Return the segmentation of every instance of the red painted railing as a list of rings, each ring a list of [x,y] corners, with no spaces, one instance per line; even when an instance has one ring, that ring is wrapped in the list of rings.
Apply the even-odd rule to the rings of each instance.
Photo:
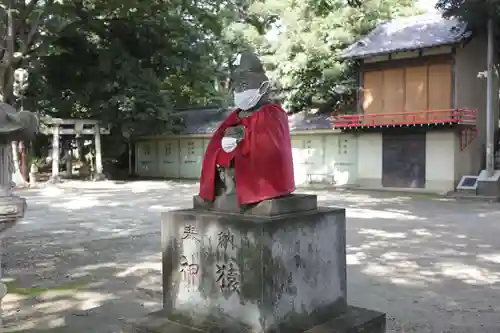
[[[466,127],[468,128],[464,128],[461,130],[460,139],[460,150],[463,151],[477,136],[478,132],[476,127]]]
[[[467,108],[459,108],[461,109],[438,110],[429,110],[414,112],[386,113],[387,114],[365,114],[343,115],[332,115],[333,127],[338,129],[347,128],[359,128],[382,127],[405,126],[439,124],[462,124],[475,126],[476,122],[476,110]]]

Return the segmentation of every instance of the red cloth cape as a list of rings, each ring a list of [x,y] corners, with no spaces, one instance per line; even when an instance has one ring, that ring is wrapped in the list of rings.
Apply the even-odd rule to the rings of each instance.
[[[214,200],[214,195],[216,175],[216,164],[229,168],[230,162],[234,159],[236,189],[239,204],[249,204],[291,193],[295,190],[291,141],[287,114],[281,107],[275,104],[268,103],[248,117],[239,119],[238,110],[234,110],[219,126],[213,135],[207,147],[203,162],[200,183],[200,197],[210,201]],[[222,150],[221,141],[227,128],[241,124],[245,126],[245,137],[233,152],[227,153]]]

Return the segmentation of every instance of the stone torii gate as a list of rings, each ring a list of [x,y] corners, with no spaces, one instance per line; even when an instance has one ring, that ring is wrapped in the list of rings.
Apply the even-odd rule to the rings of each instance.
[[[94,135],[95,153],[95,171],[94,180],[104,180],[102,158],[101,139],[101,135],[106,135],[110,134],[110,129],[101,127],[98,120],[84,119],[72,119],[50,118],[43,118],[41,121],[41,126],[40,133],[47,135],[52,135],[52,172],[51,181],[59,181],[59,173],[60,151],[59,147],[60,137],[63,135],[72,135],[77,137],[83,135]]]

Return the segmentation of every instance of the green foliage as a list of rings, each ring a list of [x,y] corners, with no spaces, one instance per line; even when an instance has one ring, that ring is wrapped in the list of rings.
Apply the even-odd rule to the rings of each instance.
[[[500,16],[500,1],[496,0],[438,0],[436,6],[447,17],[455,16],[468,23],[470,28],[477,31],[482,31],[486,30],[487,18],[493,18],[497,23]],[[498,22],[496,25],[498,31]]]
[[[252,3],[248,10],[250,14],[263,19],[256,21],[265,23],[265,33],[251,22],[237,22],[227,27],[230,32],[227,36],[232,37],[231,42],[249,45],[260,52],[266,67],[274,84],[278,99],[282,100],[289,110],[294,111],[315,107],[330,111],[344,99],[349,99],[356,92],[355,64],[337,60],[340,53],[357,38],[366,33],[380,23],[395,17],[409,15],[417,13],[412,0],[374,0],[356,1],[334,0],[308,0],[304,1],[290,0],[261,0]]]
[[[493,24],[493,35],[496,40],[496,46],[497,52],[500,51],[500,0],[438,0],[436,7],[442,12],[445,17],[456,17],[467,23],[468,29],[477,34],[487,35],[487,24],[490,18]]]
[[[214,74],[213,57],[210,53],[213,37],[221,27],[212,9],[216,7],[216,2],[204,1],[203,9],[193,3],[182,1],[166,3],[160,0],[144,2],[139,0],[119,1],[95,1],[73,1],[64,4],[60,17],[65,24],[45,55],[41,53],[37,63],[33,65],[29,95],[32,107],[41,113],[57,117],[92,118],[116,125],[126,125],[140,131],[146,130],[150,133],[175,125],[169,111],[178,106],[207,103],[214,99],[212,79]]]
[[[62,1],[50,0],[16,1],[10,1],[0,0],[0,44],[0,97],[2,101],[12,103],[14,102],[13,88],[13,74],[16,69],[25,66],[28,61],[35,61],[38,54],[44,52],[51,41],[53,37],[64,24],[63,22],[59,21],[59,11],[62,5]]]
[[[231,75],[235,58],[239,51],[252,48],[260,53],[273,84],[276,96],[292,111],[315,107],[330,111],[337,106],[350,102],[356,90],[355,63],[339,61],[338,56],[349,44],[381,22],[396,17],[415,13],[412,0],[256,0],[173,0],[166,2],[162,0],[75,0],[69,1],[33,0],[28,7],[24,1],[14,1],[14,7],[6,7],[3,19],[5,31],[11,22],[18,28],[14,34],[14,47],[9,49],[9,41],[5,38],[3,55],[13,59],[0,75],[2,90],[7,100],[12,98],[10,77],[14,69],[23,66],[30,70],[30,83],[24,106],[43,115],[67,118],[93,118],[118,127],[125,126],[137,131],[150,133],[167,128],[176,131],[178,121],[170,114],[173,109],[208,104],[226,106],[231,103]],[[14,18],[6,21],[7,13]]]

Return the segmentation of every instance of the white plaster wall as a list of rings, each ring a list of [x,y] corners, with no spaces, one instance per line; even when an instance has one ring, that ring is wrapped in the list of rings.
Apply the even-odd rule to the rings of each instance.
[[[180,178],[183,179],[199,179],[201,174],[202,163],[204,155],[204,142],[203,138],[194,138],[190,138],[180,139],[179,148]]]
[[[179,178],[180,170],[180,140],[171,139],[158,141],[158,175],[162,177],[171,178],[175,179]]]
[[[455,158],[457,142],[456,133],[453,131],[428,131],[426,135],[426,190],[441,192],[445,192],[453,190],[455,187],[455,173],[456,169],[455,166],[456,160]]]
[[[457,182],[456,165],[456,156],[459,143],[456,132],[452,131],[429,131],[426,135],[426,185],[422,191],[442,193],[450,191],[454,189]],[[381,133],[371,133],[358,135],[358,157],[357,161],[358,169],[358,183],[361,187],[374,188],[383,188],[382,183],[382,152],[383,142]]]
[[[359,185],[373,188],[382,187],[382,133],[371,133],[363,134],[365,133],[358,135],[358,147],[357,151],[358,155],[357,162],[358,169],[357,170]]]
[[[311,133],[292,134],[292,145],[294,164],[295,181],[297,186],[308,185],[312,182],[314,183],[331,184],[335,183],[337,186],[357,184],[357,138],[354,134],[332,133]],[[185,179],[198,179],[205,150],[209,142],[209,138],[197,138],[185,136],[178,139],[165,139],[161,138],[141,141],[136,144],[136,171],[139,176],[149,176]],[[175,141],[177,156],[168,158],[165,157],[165,143]],[[195,143],[196,154],[188,155],[187,146],[190,141]],[[146,145],[154,146],[149,156],[143,152]],[[185,163],[187,159],[197,161],[197,163]]]
[[[478,78],[478,73],[486,70],[487,65],[486,60],[487,44],[486,37],[478,36],[463,47],[457,48],[455,58],[455,66],[454,70],[455,82],[455,107],[459,108],[463,107],[478,108],[478,127],[481,137],[484,138],[485,134],[486,94],[486,80],[483,78]]]
[[[332,133],[328,134],[292,134],[292,150],[294,162],[294,170],[296,186],[306,186],[312,183],[329,184],[334,184],[338,186],[351,185],[356,183],[357,177],[357,137],[351,134],[339,133]]]
[[[332,177],[336,186],[352,185],[357,183],[357,136],[352,134],[344,133],[342,134],[335,134],[325,135],[325,159],[326,169],[329,177]]]
[[[139,176],[154,177],[159,176],[158,171],[158,141],[154,140],[149,140],[145,141],[141,141],[136,143],[136,172]],[[149,154],[146,154],[146,147],[149,147]]]
[[[297,186],[308,184],[309,181],[322,182],[328,182],[328,177],[325,160],[325,136],[318,134],[319,135],[310,134],[308,135],[292,135],[292,149],[294,168],[295,181]]]
[[[477,138],[462,150],[460,141],[460,133],[457,133],[455,141],[455,185],[459,185],[458,184],[462,176],[469,175],[478,175],[480,170],[480,164],[482,164],[481,158],[483,158],[483,153],[479,144],[481,142]]]
[[[457,162],[466,155],[469,162],[465,164],[457,163],[457,174],[477,174],[480,170],[483,163],[485,151],[486,127],[486,79],[477,77],[479,72],[485,71],[487,67],[487,43],[486,36],[478,36],[463,47],[457,49],[455,57],[455,65],[454,69],[455,81],[455,108],[467,107],[477,109],[477,121],[478,135],[475,139],[467,148],[464,152],[460,152],[460,147],[458,147],[457,158]],[[495,118],[498,119],[498,111],[497,109]]]

